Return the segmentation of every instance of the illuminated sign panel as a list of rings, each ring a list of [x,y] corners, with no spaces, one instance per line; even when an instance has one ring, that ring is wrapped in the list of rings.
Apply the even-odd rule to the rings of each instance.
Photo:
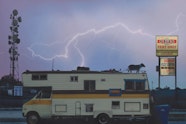
[[[161,58],[160,61],[160,75],[163,76],[175,76],[175,58]]]
[[[156,36],[156,56],[178,56],[178,36]]]

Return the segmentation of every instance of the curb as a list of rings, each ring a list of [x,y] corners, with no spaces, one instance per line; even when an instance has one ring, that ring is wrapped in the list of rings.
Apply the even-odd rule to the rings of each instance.
[[[25,122],[27,121],[23,118],[0,118],[0,122]]]
[[[20,110],[21,112],[22,108],[0,108],[0,111],[19,111]]]

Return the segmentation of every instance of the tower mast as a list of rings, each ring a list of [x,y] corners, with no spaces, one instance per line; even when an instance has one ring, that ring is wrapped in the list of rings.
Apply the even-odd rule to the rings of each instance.
[[[9,46],[10,45],[9,51],[10,57],[10,74],[12,77],[14,79],[12,80],[17,79],[15,75],[15,72],[18,67],[17,68],[18,63],[18,59],[19,55],[18,50],[18,44],[20,43],[20,39],[17,37],[19,36],[18,32],[19,34],[18,30],[19,24],[22,20],[20,16],[18,18],[18,12],[15,8],[10,16],[11,22],[10,31],[11,29],[11,35],[8,36],[9,41],[8,42]]]

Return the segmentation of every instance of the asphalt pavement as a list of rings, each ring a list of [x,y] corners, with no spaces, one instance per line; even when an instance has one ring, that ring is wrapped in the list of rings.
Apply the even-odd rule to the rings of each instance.
[[[22,115],[22,108],[0,108],[0,124],[26,124],[26,120]],[[55,121],[52,120],[48,121],[44,121],[43,120],[44,124],[48,123],[46,124],[61,124],[65,123],[74,124],[88,124],[86,123],[92,124],[96,124],[96,122],[94,121],[77,120],[70,119],[71,120]],[[129,122],[123,121],[116,121],[112,123],[115,124],[113,123],[118,124],[144,124],[146,123],[137,122],[139,123],[134,123],[127,121]],[[186,121],[169,121],[168,124],[186,124]]]
[[[0,122],[25,122],[25,119],[22,115],[22,109],[20,108],[0,108]]]

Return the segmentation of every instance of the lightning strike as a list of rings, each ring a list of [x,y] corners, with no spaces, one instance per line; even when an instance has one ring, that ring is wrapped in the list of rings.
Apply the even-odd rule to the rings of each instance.
[[[33,44],[29,47],[27,48],[31,53],[33,57],[37,57],[46,61],[51,61],[56,58],[63,58],[67,59],[69,56],[69,49],[72,44],[73,44],[73,46],[78,52],[81,58],[81,64],[79,65],[84,66],[85,64],[85,57],[83,53],[81,51],[77,46],[77,45],[80,41],[77,39],[79,38],[87,35],[91,33],[93,33],[97,35],[105,32],[111,29],[118,28],[116,27],[121,27],[128,31],[129,33],[133,34],[137,34],[150,37],[154,37],[153,35],[143,32],[143,30],[141,29],[133,30],[129,28],[126,24],[122,23],[118,23],[108,26],[102,28],[98,30],[94,28],[93,28],[81,33],[78,33],[71,38],[67,43],[65,47],[65,50],[63,54],[57,55],[56,55],[52,57],[46,58],[48,57],[43,57],[42,55],[36,54],[36,53],[32,48],[37,45],[39,44],[34,44]],[[47,46],[50,47],[52,45],[54,45],[54,43],[52,44],[40,44],[41,45]]]
[[[168,35],[172,35],[179,31],[180,29],[179,24],[179,20],[181,17],[182,16],[186,16],[182,13],[179,13],[176,18],[175,22],[176,30],[168,33]]]
[[[42,55],[36,54],[36,52],[31,48],[38,44],[33,44],[29,47],[27,48],[31,53],[33,57],[38,57],[46,61],[51,61],[55,59],[56,58],[62,58],[67,59],[69,56],[69,48],[73,46],[75,50],[76,49],[79,54],[79,55],[81,58],[81,66],[85,66],[85,57],[83,53],[82,53],[80,49],[77,45],[80,41],[77,39],[79,38],[87,35],[91,33],[94,33],[96,35],[103,33],[107,31],[118,27],[122,27],[123,28],[127,31],[132,34],[137,34],[142,36],[146,36],[151,38],[155,38],[155,35],[149,34],[150,33],[145,33],[142,29],[138,28],[140,29],[133,30],[126,25],[126,24],[119,22],[120,23],[116,23],[112,25],[111,25],[98,29],[93,28],[81,33],[78,33],[71,38],[67,43],[64,49],[65,49],[64,53],[58,55],[54,55],[53,57],[46,58],[48,57],[43,57]],[[170,35],[175,33],[179,31],[179,26],[178,22],[181,16],[185,16],[184,15],[183,13],[179,13],[177,17],[175,22],[176,24],[176,30],[172,32],[168,33]],[[50,47],[52,45],[56,44],[54,43],[52,44],[42,44]]]
[[[67,58],[67,56],[62,54],[60,55],[56,55],[52,57],[47,57],[49,58],[45,57],[41,56],[43,55],[36,54],[36,53],[32,48],[35,46],[45,46],[50,47],[58,43],[56,42],[48,44],[40,44],[42,43],[37,44],[39,43],[35,44],[37,43],[30,45],[32,46],[26,48],[31,52],[31,53],[33,57],[37,57],[43,60],[47,61],[51,61],[56,58],[62,58],[60,57]]]

